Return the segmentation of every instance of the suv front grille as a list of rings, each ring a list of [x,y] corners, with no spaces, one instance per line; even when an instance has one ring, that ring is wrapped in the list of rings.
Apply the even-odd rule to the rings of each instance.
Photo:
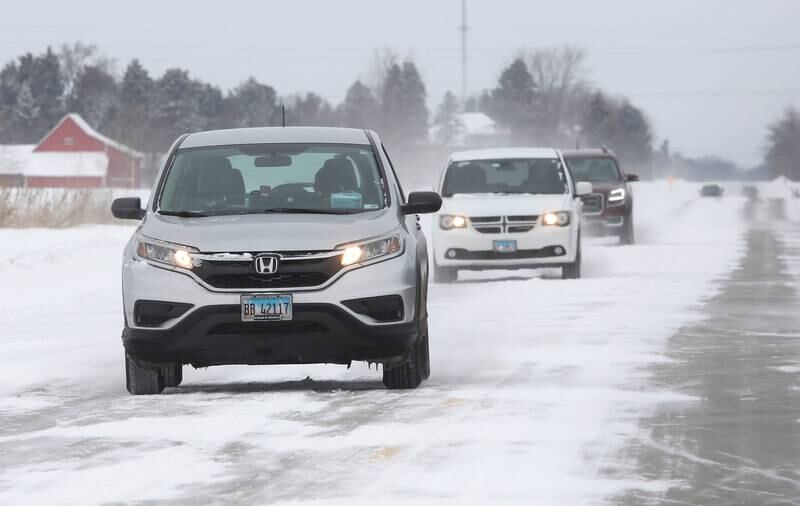
[[[582,197],[582,213],[587,215],[598,214],[602,214],[604,207],[604,199],[602,194],[597,193],[593,193]]]
[[[315,287],[324,284],[341,270],[341,255],[315,252],[305,255],[292,252],[281,256],[277,271],[272,274],[260,274],[256,272],[253,259],[213,259],[213,254],[206,256],[199,267],[195,268],[193,272],[206,283],[214,288],[235,290],[236,289],[248,290],[267,289],[302,288]],[[251,253],[254,258],[259,253]]]
[[[243,289],[309,287],[317,286],[325,283],[331,277],[323,273],[299,273],[268,275],[264,276],[257,274],[229,274],[213,275],[204,279],[208,284],[216,288],[229,289]]]

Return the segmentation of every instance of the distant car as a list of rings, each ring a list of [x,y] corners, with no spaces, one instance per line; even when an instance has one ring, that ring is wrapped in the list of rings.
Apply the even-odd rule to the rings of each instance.
[[[747,197],[749,199],[757,199],[759,194],[758,189],[756,186],[752,185],[748,185],[743,187],[742,192],[743,196]]]
[[[699,194],[703,197],[721,197],[723,194],[723,189],[720,185],[716,184],[705,184],[701,189]]]
[[[574,180],[590,182],[594,190],[590,195],[582,196],[584,224],[588,232],[598,235],[614,235],[619,237],[621,244],[632,244],[636,241],[634,236],[633,193],[630,183],[639,181],[639,176],[632,174],[626,174],[614,153],[607,149],[565,150],[564,157]]]
[[[125,249],[123,262],[124,344],[127,388],[131,394],[157,394],[181,383],[184,364],[200,367],[234,364],[349,363],[361,361],[383,364],[383,383],[389,389],[416,388],[430,373],[427,322],[428,253],[417,214],[438,212],[442,199],[432,191],[404,194],[381,141],[373,131],[333,128],[272,128],[222,130],[185,135],[176,141],[158,177],[148,205],[143,209],[139,198],[115,199],[112,209],[115,218],[142,220]]]
[[[563,278],[579,278],[581,274],[581,220],[579,196],[591,193],[592,185],[586,182],[575,183],[559,151],[548,148],[517,148],[467,151],[453,154],[447,163],[439,185],[444,205],[433,230],[434,259],[434,278],[439,282],[455,282],[459,270],[508,269],[549,267],[561,267]]]

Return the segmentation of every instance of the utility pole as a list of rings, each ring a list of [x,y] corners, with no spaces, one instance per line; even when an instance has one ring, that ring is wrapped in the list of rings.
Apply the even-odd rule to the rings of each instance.
[[[467,0],[462,0],[462,23],[460,29],[461,33],[462,57],[462,72],[461,95],[462,105],[466,103],[468,90],[467,89],[467,34],[468,30],[467,21]]]

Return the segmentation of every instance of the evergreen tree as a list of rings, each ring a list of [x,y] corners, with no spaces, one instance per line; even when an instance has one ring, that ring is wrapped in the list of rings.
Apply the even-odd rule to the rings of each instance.
[[[458,115],[460,108],[459,101],[452,92],[447,91],[437,111],[434,122],[436,127],[435,132],[435,139],[436,143],[442,146],[454,146],[465,128]]]
[[[371,89],[365,85],[358,79],[348,90],[345,99],[337,110],[338,124],[345,127],[377,129],[378,109],[378,103]]]
[[[23,82],[19,88],[16,102],[12,110],[13,114],[10,118],[14,124],[24,132],[29,133],[36,131],[36,123],[40,115],[40,111],[38,106],[35,101],[28,82]]]
[[[613,140],[612,141],[613,149],[630,165],[634,168],[639,167],[649,162],[652,154],[652,144],[653,138],[649,123],[641,110],[632,105],[628,101],[624,101],[616,114]]]
[[[300,126],[329,126],[334,124],[334,117],[333,110],[329,103],[317,94],[313,93],[308,93],[304,96],[295,97],[290,107],[287,107],[286,116],[286,121],[287,125]]]
[[[134,59],[129,64],[119,85],[117,108],[112,124],[109,130],[113,137],[139,150],[150,153],[162,148],[163,141],[156,143],[152,124],[153,120],[152,116],[155,86],[154,82],[138,60]]]
[[[766,164],[773,176],[782,175],[796,181],[800,181],[800,114],[795,108],[788,108],[778,121],[769,126],[768,141]]]
[[[156,96],[155,105],[153,114],[154,126],[158,136],[167,144],[180,135],[186,133],[204,130],[208,122],[204,114],[205,105],[204,100],[204,92],[202,83],[192,80],[189,76],[187,71],[180,69],[169,69],[155,82]],[[162,149],[167,149],[165,144]]]
[[[614,136],[614,126],[613,122],[614,110],[614,106],[605,96],[602,92],[596,91],[592,96],[588,103],[582,122],[582,130],[590,147],[599,147],[610,144]]]
[[[68,104],[69,111],[80,114],[92,127],[104,131],[108,129],[118,106],[118,88],[114,78],[101,67],[91,65],[83,68],[74,85]]]
[[[404,99],[406,112],[408,119],[407,130],[408,139],[415,143],[425,142],[428,134],[428,119],[429,113],[426,102],[427,96],[426,88],[415,64],[409,60],[403,63],[403,81]]]
[[[63,117],[65,111],[63,97],[63,84],[59,70],[59,61],[49,48],[44,54],[37,56],[29,53],[19,57],[18,61],[8,63],[0,73],[0,117],[4,121],[0,128],[4,142],[19,143],[36,143]],[[17,111],[20,106],[23,110]]]
[[[396,139],[402,137],[402,125],[404,117],[403,102],[403,95],[402,70],[399,64],[395,63],[388,68],[382,81],[382,85],[380,95],[380,112],[381,120],[379,126],[383,134],[388,138]]]
[[[64,94],[65,90],[61,72],[59,59],[49,46],[45,53],[34,59],[29,80],[29,86],[39,110],[39,116],[37,120],[36,133],[37,138],[45,135],[65,114]]]
[[[403,145],[411,145],[424,142],[427,137],[428,110],[425,102],[426,96],[425,86],[417,69],[413,62],[406,62],[402,65],[395,63],[390,66],[384,78],[381,93],[380,107],[382,120],[381,128],[385,135],[391,142]]]
[[[226,127],[249,127],[276,126],[281,124],[280,109],[276,102],[276,92],[272,87],[259,83],[255,78],[251,77],[226,95],[223,105],[223,120]]]
[[[203,120],[201,128],[205,130],[224,128],[224,122],[222,117],[224,100],[222,92],[218,87],[199,81],[194,81],[194,88],[196,89],[199,114]]]
[[[501,74],[497,87],[488,95],[488,99],[484,105],[488,114],[501,125],[509,128],[516,143],[529,144],[535,140],[536,132],[536,105],[537,91],[531,74],[522,59],[515,59]]]

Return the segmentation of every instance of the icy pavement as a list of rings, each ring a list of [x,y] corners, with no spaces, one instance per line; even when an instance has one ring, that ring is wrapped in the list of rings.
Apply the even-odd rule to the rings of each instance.
[[[430,313],[432,377],[422,388],[410,392],[384,391],[379,372],[357,364],[349,370],[339,366],[227,367],[195,371],[186,367],[183,386],[156,397],[130,397],[123,388],[119,271],[120,249],[132,229],[120,227],[91,227],[65,231],[0,231],[0,357],[4,363],[0,394],[0,503],[30,504],[138,502],[328,504],[587,504],[614,500],[633,489],[644,495],[666,493],[680,477],[644,472],[629,445],[643,430],[640,424],[664,405],[695,402],[697,393],[653,386],[661,369],[676,359],[668,353],[671,336],[710,317],[704,313],[748,251],[743,198],[699,199],[693,185],[640,185],[637,189],[637,246],[619,247],[594,239],[585,250],[585,280],[563,281],[545,273],[513,272],[466,276],[456,285],[432,285]],[[44,294],[55,302],[52,312],[40,314],[34,302]]]
[[[672,485],[663,494],[632,490],[620,497],[620,504],[750,504],[771,505],[800,504],[800,310],[800,294],[788,263],[800,259],[800,254],[783,240],[784,236],[798,238],[800,222],[787,222],[787,208],[800,204],[779,197],[750,202],[744,214],[748,226],[745,256],[720,293],[706,305],[706,318],[702,323],[682,329],[670,341],[667,355],[672,361],[656,367],[654,387],[692,397],[692,401],[663,403],[651,417],[643,422],[637,438],[631,445],[631,454],[638,458],[638,472],[657,482],[670,481]]]

